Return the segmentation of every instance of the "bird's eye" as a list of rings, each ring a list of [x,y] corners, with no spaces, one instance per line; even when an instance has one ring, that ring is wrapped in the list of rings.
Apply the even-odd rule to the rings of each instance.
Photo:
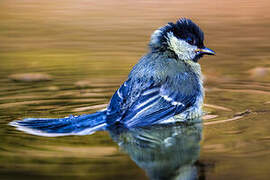
[[[195,39],[194,39],[191,37],[187,37],[186,40],[189,44],[194,45],[195,45],[196,42]]]

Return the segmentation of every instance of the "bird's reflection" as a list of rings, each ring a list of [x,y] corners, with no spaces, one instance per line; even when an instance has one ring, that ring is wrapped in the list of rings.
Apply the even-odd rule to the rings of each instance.
[[[191,123],[193,124],[179,123],[181,124],[167,125],[162,125],[140,128],[127,129],[121,128],[110,128],[110,134],[114,141],[116,141],[120,147],[124,150],[139,167],[145,170],[149,178],[159,180],[163,179],[184,180],[191,180],[198,179],[197,167],[194,164],[199,157],[200,147],[200,142],[202,134],[202,123]],[[201,122],[200,120],[195,122]]]

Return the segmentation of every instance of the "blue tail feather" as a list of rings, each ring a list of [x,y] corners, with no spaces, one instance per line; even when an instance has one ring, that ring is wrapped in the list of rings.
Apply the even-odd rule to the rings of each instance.
[[[68,117],[55,119],[51,118],[28,118],[18,121],[14,121],[9,124],[13,126],[14,126],[18,129],[31,134],[42,136],[55,137],[55,136],[78,135],[86,135],[91,134],[97,131],[104,130],[106,129],[106,110],[102,111],[100,111],[92,114],[88,114],[77,116],[72,116],[72,115]]]

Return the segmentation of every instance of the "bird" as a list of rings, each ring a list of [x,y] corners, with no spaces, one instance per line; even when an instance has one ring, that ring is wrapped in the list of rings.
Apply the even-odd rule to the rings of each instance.
[[[105,130],[109,128],[117,126],[127,128],[150,126],[158,124],[164,124],[182,122],[192,122],[192,119],[198,119],[203,113],[202,108],[204,96],[203,78],[199,61],[204,55],[215,55],[215,52],[204,45],[204,34],[200,27],[191,20],[187,18],[180,18],[175,23],[170,22],[154,31],[151,36],[148,51],[138,62],[132,69],[126,80],[113,95],[106,109],[90,114],[85,114],[77,116],[70,115],[64,118],[28,118],[13,121],[9,124],[14,126],[19,130],[35,135],[52,137],[56,136],[75,135],[88,135],[100,130]]]

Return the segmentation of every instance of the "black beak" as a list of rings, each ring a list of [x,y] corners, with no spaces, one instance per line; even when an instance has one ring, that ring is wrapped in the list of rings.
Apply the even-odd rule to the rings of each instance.
[[[201,48],[194,50],[200,54],[214,55],[216,54],[214,51],[208,48],[204,47],[205,48]]]

